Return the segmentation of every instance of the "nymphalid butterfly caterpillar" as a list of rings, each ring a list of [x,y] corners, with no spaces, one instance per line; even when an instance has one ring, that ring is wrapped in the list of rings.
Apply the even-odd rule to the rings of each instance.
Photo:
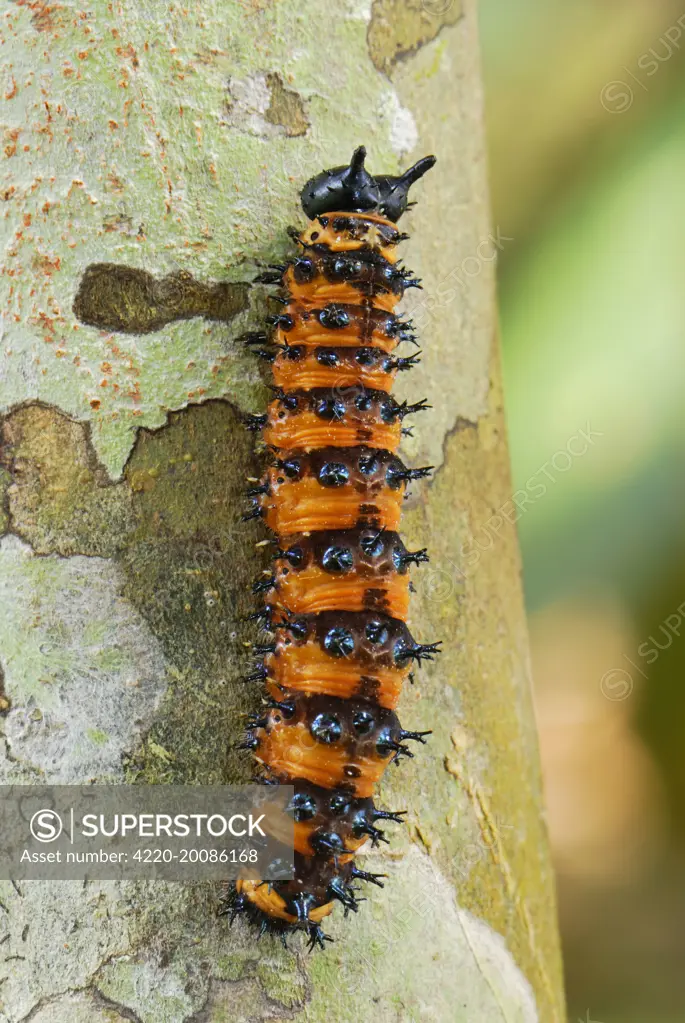
[[[243,911],[266,932],[306,931],[311,949],[329,939],[320,925],[338,900],[348,912],[358,910],[357,881],[381,884],[380,877],[356,867],[355,854],[365,842],[385,840],[378,821],[402,822],[404,812],[377,810],[371,797],[387,765],[410,753],[406,740],[424,741],[426,732],[404,731],[394,711],[413,662],[434,656],[439,644],[416,643],[407,627],[410,565],[428,560],[425,550],[407,551],[397,532],[407,482],[429,475],[431,467],[408,469],[396,455],[406,417],[429,406],[399,402],[390,394],[396,372],[412,368],[419,355],[395,356],[398,344],[415,341],[411,323],[393,313],[405,290],[421,283],[397,261],[396,246],[407,237],[395,225],[408,205],[408,189],[436,163],[428,155],[400,176],[371,176],[365,168],[365,148],[357,148],[349,165],[324,171],[307,182],[301,192],[302,207],[310,222],[302,233],[292,232],[300,252],[286,264],[272,266],[256,280],[280,287],[281,312],[271,318],[271,332],[248,335],[245,342],[272,365],[274,397],[264,415],[249,417],[250,428],[260,430],[273,459],[262,480],[250,492],[254,508],[247,518],[260,516],[275,535],[274,573],[254,587],[265,601],[259,616],[273,640],[257,649],[263,659],[249,678],[266,685],[263,713],[252,718],[243,747],[253,751],[262,780],[295,787],[289,811],[294,821],[295,877],[279,881],[237,880],[223,908],[233,916]]]

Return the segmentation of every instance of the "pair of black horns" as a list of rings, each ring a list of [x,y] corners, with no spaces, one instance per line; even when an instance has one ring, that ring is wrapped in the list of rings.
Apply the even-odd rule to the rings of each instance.
[[[434,166],[437,158],[432,154],[419,160],[401,175],[391,179],[392,180],[405,185],[407,189],[418,180]],[[365,161],[367,154],[366,146],[361,145],[355,150],[351,159],[348,170],[347,180],[352,181],[359,178],[365,170]]]
[[[435,165],[436,159],[433,155],[422,158],[400,176],[382,175],[373,177],[365,167],[366,148],[360,145],[354,152],[348,165],[325,170],[308,181],[301,192],[302,208],[310,219],[332,212],[379,212],[393,222],[398,220],[407,207],[409,188]]]

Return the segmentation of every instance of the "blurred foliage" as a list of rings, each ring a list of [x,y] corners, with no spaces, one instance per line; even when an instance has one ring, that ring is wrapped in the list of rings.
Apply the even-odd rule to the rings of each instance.
[[[480,0],[494,222],[507,238],[499,266],[506,394],[515,490],[529,494],[519,519],[540,711],[540,726],[554,844],[557,857],[571,1019],[601,1019],[603,1023],[673,1023],[685,1021],[685,982],[679,960],[685,919],[685,686],[685,472],[685,343],[685,5],[667,0]],[[630,743],[645,750],[636,760],[656,811],[642,826],[654,829],[653,840],[629,881],[616,875],[606,833],[590,839],[575,812],[594,819],[591,801],[603,798],[608,813],[596,815],[598,832],[613,805],[634,797],[633,780],[611,770],[613,788],[586,783],[585,804],[569,801],[568,781],[578,779],[579,764],[593,764],[594,777]],[[630,699],[619,707],[615,690],[605,701],[610,717],[592,712],[605,677],[618,670],[630,681]],[[576,754],[554,759],[546,731],[552,704],[554,728],[574,729]],[[638,822],[613,851],[628,858],[643,839]],[[596,626],[585,642],[579,637],[579,607]],[[602,847],[605,870],[580,861]],[[592,434],[586,450],[574,440],[582,429]],[[574,831],[586,836],[572,848]]]

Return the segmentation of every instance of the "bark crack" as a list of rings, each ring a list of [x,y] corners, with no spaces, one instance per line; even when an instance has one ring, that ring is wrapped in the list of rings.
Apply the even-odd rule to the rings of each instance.
[[[128,1007],[107,997],[96,987],[92,987],[87,990],[92,991],[93,1000],[95,1005],[107,1009],[116,1011],[122,1018],[127,1020],[131,1023],[142,1023],[141,1017]]]

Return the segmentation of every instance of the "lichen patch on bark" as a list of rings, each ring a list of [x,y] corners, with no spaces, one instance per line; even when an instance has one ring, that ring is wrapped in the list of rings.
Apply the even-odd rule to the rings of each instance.
[[[230,748],[243,729],[241,715],[259,698],[238,679],[246,673],[254,628],[243,619],[255,607],[250,588],[269,555],[253,546],[263,533],[252,524],[244,523],[246,477],[258,471],[252,439],[233,408],[225,402],[212,402],[170,415],[168,425],[160,431],[142,431],[125,471],[126,485],[131,489],[135,528],[120,559],[126,577],[125,594],[150,625],[174,667],[173,682],[151,735],[156,743],[175,752],[174,761],[165,764],[141,751],[130,767],[141,780],[225,782],[226,778],[249,779],[249,761]]]
[[[434,39],[446,25],[454,25],[462,15],[462,0],[373,0],[371,18],[368,30],[368,43],[371,59],[379,71],[389,74],[397,62],[416,52],[423,46]]]
[[[264,138],[305,136],[309,125],[305,104],[302,97],[296,90],[286,87],[281,75],[275,71],[264,74],[251,75],[244,79],[232,78],[228,84],[228,96],[224,105],[224,118],[226,123],[233,127]]]
[[[80,322],[107,331],[143,334],[159,330],[171,322],[198,317],[228,323],[240,312],[247,308],[248,284],[224,282],[206,284],[196,280],[186,270],[158,279],[144,270],[111,263],[98,263],[87,267],[79,283],[73,306],[74,314]]]
[[[37,554],[79,555],[109,557],[118,550],[133,527],[130,496],[122,486],[112,483],[95,455],[88,425],[75,422],[57,410],[40,404],[31,404],[17,409],[0,421],[0,447],[4,469],[7,476],[7,528],[26,541]]]
[[[284,127],[287,136],[292,137],[304,135],[307,131],[309,124],[304,103],[301,96],[294,90],[287,87],[278,73],[272,72],[266,75],[266,82],[270,92],[270,102],[265,114],[267,122]]]

